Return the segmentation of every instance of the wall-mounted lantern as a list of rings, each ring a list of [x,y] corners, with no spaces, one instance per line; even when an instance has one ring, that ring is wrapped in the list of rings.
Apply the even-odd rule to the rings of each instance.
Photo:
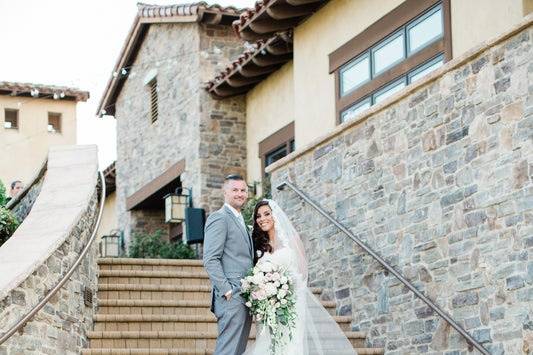
[[[168,194],[164,197],[165,201],[165,223],[180,223],[185,221],[186,212],[186,208],[192,206],[192,196],[191,189],[187,188],[182,188],[180,187],[173,193]],[[184,192],[185,189],[188,193]]]
[[[165,223],[184,223],[183,230],[183,243],[192,244],[202,243],[204,238],[205,210],[200,208],[192,208],[192,189],[180,187],[173,193],[169,194],[164,197],[165,201]]]
[[[113,230],[107,235],[102,235],[99,245],[99,251],[101,257],[120,257],[124,254],[124,250],[123,239],[122,233],[117,230]]]

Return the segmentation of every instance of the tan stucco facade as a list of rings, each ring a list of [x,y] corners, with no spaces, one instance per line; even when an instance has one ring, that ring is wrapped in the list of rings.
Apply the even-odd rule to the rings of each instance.
[[[482,43],[495,37],[509,29],[520,21],[527,13],[528,9],[533,1],[529,0],[470,0],[466,1],[460,0],[451,0],[452,41],[453,56],[456,57],[461,55],[470,49]]]
[[[292,66],[286,65],[263,81],[247,94],[248,154],[248,175],[251,181],[261,176],[261,164],[257,157],[258,143],[270,134],[278,130],[292,120],[286,115],[279,117],[283,113],[293,113],[295,124],[295,140],[296,148],[305,146],[322,136],[334,130],[337,124],[335,115],[335,82],[334,75],[329,73],[329,54],[363,31],[376,21],[401,4],[403,0],[333,0],[294,29],[294,49]],[[532,8],[532,0],[451,0],[451,15],[452,55],[456,57],[507,30],[518,23]]]
[[[269,79],[262,82],[249,92],[246,98],[247,134],[247,177],[249,182],[260,181],[262,177],[261,170],[261,161],[259,157],[259,142],[271,135],[283,127],[294,121],[294,111],[293,62],[291,61],[270,76]]]
[[[104,207],[101,220],[100,225],[97,232],[97,243],[100,243],[102,236],[109,235],[117,231],[118,225],[118,216],[116,210],[116,192],[113,192],[107,196],[104,203]]]
[[[48,153],[49,147],[60,145],[76,145],[76,101],[43,99],[23,97],[0,96],[0,178],[7,188],[13,180],[20,180],[27,185],[40,168]],[[18,129],[10,129],[4,128],[5,114],[5,109],[18,109]],[[61,132],[48,132],[48,112],[61,114]]]

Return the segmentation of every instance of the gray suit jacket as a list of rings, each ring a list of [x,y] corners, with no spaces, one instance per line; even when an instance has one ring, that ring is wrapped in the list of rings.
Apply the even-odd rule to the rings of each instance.
[[[215,313],[215,298],[224,296],[229,290],[233,290],[233,296],[238,298],[244,303],[243,299],[238,295],[240,292],[240,281],[246,274],[253,265],[253,242],[247,230],[228,207],[224,206],[222,208],[210,214],[206,222],[205,230],[203,256],[203,263],[213,286],[212,297],[211,311]]]

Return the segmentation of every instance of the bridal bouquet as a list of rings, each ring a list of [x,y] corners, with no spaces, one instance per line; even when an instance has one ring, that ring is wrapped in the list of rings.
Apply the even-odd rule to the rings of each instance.
[[[259,263],[251,269],[247,276],[241,280],[241,294],[246,301],[246,306],[250,309],[250,313],[257,318],[255,319],[269,329],[271,338],[271,354],[280,354],[283,348],[292,338],[296,322],[295,296],[294,289],[293,280],[289,272],[283,267],[270,261],[264,261]]]

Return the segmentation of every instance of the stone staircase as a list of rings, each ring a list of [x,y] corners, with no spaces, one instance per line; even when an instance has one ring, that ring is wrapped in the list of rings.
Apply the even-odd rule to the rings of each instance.
[[[213,354],[217,335],[216,319],[209,309],[210,303],[210,286],[208,278],[200,260],[132,259],[106,258],[99,260],[98,311],[94,318],[94,330],[88,333],[90,343],[89,348],[82,350],[83,354]],[[365,333],[350,331],[351,317],[334,316],[360,355],[371,354],[383,354],[383,349],[364,348]],[[335,314],[335,301],[322,301],[323,306],[333,315]],[[255,326],[253,326],[250,336],[251,342],[255,336]],[[315,294],[320,295],[321,289],[312,289]]]

